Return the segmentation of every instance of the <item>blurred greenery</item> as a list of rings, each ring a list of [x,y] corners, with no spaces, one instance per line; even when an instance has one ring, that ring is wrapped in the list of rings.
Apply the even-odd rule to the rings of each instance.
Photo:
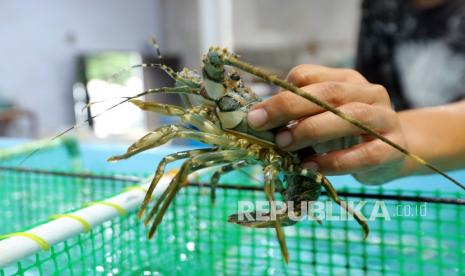
[[[135,73],[130,67],[141,63],[141,58],[140,54],[133,52],[105,52],[103,53],[89,55],[86,59],[85,68],[88,80],[97,79],[109,81],[120,84],[125,84],[128,79]]]

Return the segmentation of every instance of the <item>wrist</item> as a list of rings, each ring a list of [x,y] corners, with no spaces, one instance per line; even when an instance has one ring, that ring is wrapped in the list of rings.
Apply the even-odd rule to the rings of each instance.
[[[404,139],[404,148],[409,152],[416,154],[421,141],[421,139],[418,139],[417,134],[418,134],[411,123],[409,116],[410,114],[408,110],[403,112],[398,112],[397,114],[399,119],[400,125],[400,131]],[[404,155],[402,160],[402,164],[401,168],[399,172],[399,178],[408,176],[414,174],[418,173],[421,168],[416,160]],[[413,145],[417,148],[413,149],[412,145]]]

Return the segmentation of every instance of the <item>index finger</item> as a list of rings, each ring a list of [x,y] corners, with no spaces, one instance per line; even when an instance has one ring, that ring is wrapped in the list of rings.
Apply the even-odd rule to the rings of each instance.
[[[264,130],[271,129],[282,126],[291,121],[314,115],[320,113],[325,112],[326,110],[300,96],[288,91],[283,91],[262,102],[255,104],[250,111],[248,115],[249,126],[257,130]],[[302,88],[309,94],[335,107],[354,102],[365,103],[371,105],[390,106],[389,99],[385,90],[381,86],[371,85],[363,85],[345,82],[332,82],[326,82],[306,86]]]
[[[354,70],[346,68],[332,68],[319,65],[309,64],[303,64],[295,67],[290,71],[287,77],[287,81],[299,87],[307,86],[308,85],[328,81],[337,81],[344,82],[361,83],[365,84],[369,82],[358,72]]]

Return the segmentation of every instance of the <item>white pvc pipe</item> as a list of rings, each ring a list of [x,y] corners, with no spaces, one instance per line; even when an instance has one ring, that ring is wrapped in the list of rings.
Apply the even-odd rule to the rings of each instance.
[[[46,241],[51,246],[64,241],[79,234],[84,232],[84,225],[75,219],[65,217],[50,221],[25,232],[34,234]],[[42,250],[36,242],[26,237],[20,236],[14,236],[0,241],[0,268],[5,267]],[[77,211],[69,214],[80,217],[89,223],[92,228],[96,226],[120,216],[117,210],[113,207],[101,204],[95,204]],[[128,213],[138,208],[142,203],[145,193],[143,189],[133,189],[103,201],[122,206]],[[153,194],[155,197],[161,194],[167,187],[175,173],[169,173],[162,177]],[[149,184],[141,185],[142,188],[147,189]]]

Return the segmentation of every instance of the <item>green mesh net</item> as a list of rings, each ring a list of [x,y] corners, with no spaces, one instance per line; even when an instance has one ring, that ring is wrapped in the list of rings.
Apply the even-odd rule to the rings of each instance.
[[[77,174],[23,169],[9,168],[7,169],[0,169],[0,216],[2,219],[2,223],[0,227],[0,235],[21,230],[29,226],[37,224],[47,220],[51,215],[66,213],[81,207],[86,203],[92,202],[104,199],[114,194],[122,192],[125,187],[135,184],[130,177],[108,177],[101,175],[95,175],[89,178],[87,174]]]
[[[265,197],[261,188],[243,182],[245,177],[232,174],[225,177],[223,181],[232,185],[223,185],[217,189],[215,207],[211,206],[209,185],[191,185],[181,190],[166,215],[154,238],[150,241],[146,239],[147,230],[137,218],[134,211],[95,227],[88,233],[83,233],[0,269],[0,275],[245,275],[425,275],[465,275],[465,219],[464,202],[459,200],[459,194],[434,192],[379,189],[360,189],[340,190],[340,194],[346,199],[356,202],[363,200],[368,202],[363,209],[365,216],[369,217],[377,200],[382,200],[390,216],[390,220],[378,219],[369,222],[370,234],[367,240],[363,241],[361,229],[355,221],[326,220],[320,225],[313,221],[305,220],[294,226],[285,228],[286,239],[290,254],[290,263],[285,265],[273,229],[249,229],[227,223],[227,216],[237,212],[239,201],[263,201]],[[47,221],[50,215],[69,212],[81,207],[88,201],[102,200],[119,193],[126,187],[135,185],[135,180],[126,177],[115,177],[109,171],[107,176],[85,175],[5,168],[0,170],[0,235],[23,230]],[[338,208],[334,208],[334,217],[338,216]],[[327,201],[327,197],[323,195],[320,200]],[[444,197],[450,200],[437,200]]]
[[[451,275],[464,273],[465,230],[463,224],[465,213],[459,204],[427,203],[426,214],[421,215],[415,214],[426,203],[395,200],[383,200],[391,214],[399,213],[399,208],[410,211],[410,217],[402,210],[404,216],[391,216],[390,221],[376,220],[369,223],[371,232],[368,240],[363,242],[360,227],[353,221],[324,221],[322,225],[309,221],[303,221],[293,227],[285,228],[286,236],[291,258],[288,266],[283,262],[274,231],[267,229],[246,229],[226,222],[228,214],[237,212],[237,201],[242,200],[260,201],[264,199],[263,192],[250,189],[227,187],[218,188],[216,207],[211,207],[208,187],[190,186],[179,193],[153,240],[147,241],[146,230],[133,213],[107,222],[91,230],[54,246],[47,251],[40,252],[0,270],[0,275],[77,275],[81,274],[96,275],[130,274],[135,275],[196,274],[272,275],[289,274],[328,274],[332,275],[359,274],[397,274],[422,275],[428,273]],[[7,233],[27,228],[26,226],[47,220],[50,215],[76,209],[86,202],[105,198],[122,190],[125,186],[134,185],[132,181],[117,180],[109,178],[88,177],[12,171],[2,171],[0,186],[0,214],[3,218],[0,233]],[[376,195],[416,196],[420,193],[380,190]],[[423,197],[457,197],[452,194],[422,193]],[[364,189],[350,192],[366,194]],[[365,209],[370,210],[373,203],[368,203]]]

